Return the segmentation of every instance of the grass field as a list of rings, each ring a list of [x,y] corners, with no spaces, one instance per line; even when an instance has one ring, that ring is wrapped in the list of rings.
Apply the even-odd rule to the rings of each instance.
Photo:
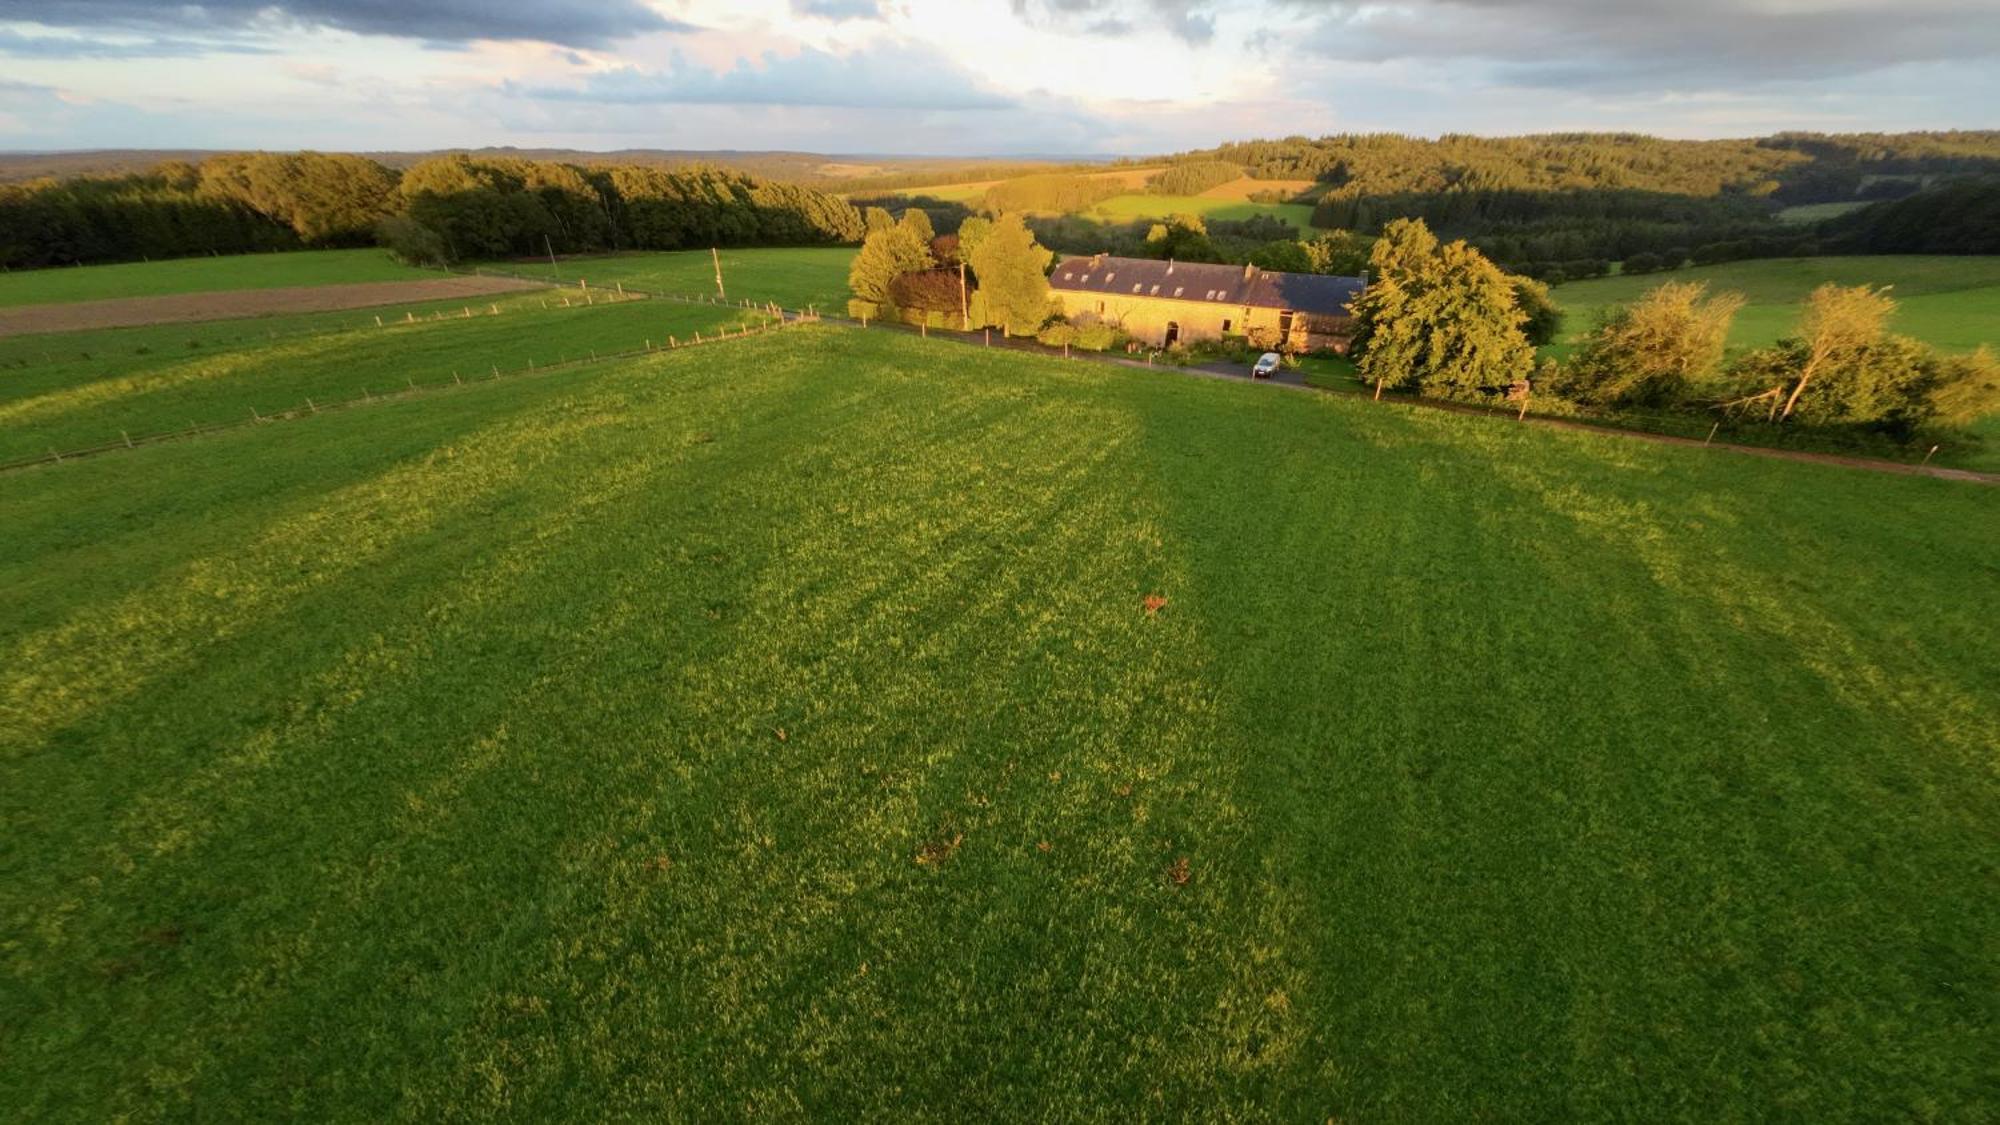
[[[1006,180],[985,180],[967,183],[945,184],[899,189],[893,193],[910,197],[925,196],[943,201],[960,202],[976,207],[983,199],[988,189]],[[1084,174],[1086,178],[1116,180],[1136,190],[1142,188],[1146,179],[1160,171],[1159,165],[1133,168],[1122,168]]]
[[[179,259],[170,261],[56,268],[0,274],[0,307],[214,291],[425,279],[439,276],[438,272],[399,265],[379,248]]]
[[[476,306],[481,315],[461,319],[464,301],[376,310],[0,339],[0,463],[119,441],[122,433],[136,437],[242,420],[316,403],[325,404],[418,386],[443,386],[461,378],[487,378],[495,368],[509,375],[533,362],[544,366],[601,352],[643,350],[649,341],[662,346],[700,331],[712,337],[717,327],[769,319],[737,308],[645,299],[562,308],[555,297],[530,293]]]
[[[1379,404],[816,327],[0,475],[0,1029],[0,1102],[21,1118],[1266,1117],[1288,1120],[1976,1120],[1992,1107],[2000,720],[2000,524],[1987,488],[1666,448]]]
[[[1790,206],[1782,209],[1777,214],[1777,218],[1783,222],[1813,223],[1837,217],[1867,205],[1866,201],[1840,201]]]
[[[726,295],[731,300],[775,301],[787,309],[799,309],[813,303],[823,310],[844,308],[848,296],[847,273],[856,250],[852,247],[815,247],[807,248],[753,248],[721,251]],[[497,264],[524,276],[554,280],[573,286],[581,280],[598,289],[609,289],[619,282],[633,289],[669,295],[711,296],[715,293],[714,266],[709,251],[643,252],[564,259],[553,272],[546,261]]]
[[[1196,214],[1212,220],[1241,220],[1260,215],[1272,216],[1291,224],[1303,234],[1311,233],[1310,221],[1313,209],[1310,205],[1253,203],[1242,199],[1211,196],[1178,196],[1135,193],[1113,197],[1083,213],[1086,217],[1113,222],[1128,222],[1139,219],[1163,219],[1175,214]]]
[[[1602,309],[1631,301],[1665,281],[1702,281],[1714,289],[1743,292],[1749,302],[1736,319],[1730,342],[1737,347],[1762,346],[1793,332],[1800,302],[1820,283],[1889,285],[1900,306],[1894,329],[1952,351],[1968,351],[1982,344],[2000,345],[2000,257],[1958,256],[1856,256],[1755,260],[1650,274],[1584,280],[1556,286],[1554,296],[1565,309],[1565,337],[1572,341],[1590,331]]]

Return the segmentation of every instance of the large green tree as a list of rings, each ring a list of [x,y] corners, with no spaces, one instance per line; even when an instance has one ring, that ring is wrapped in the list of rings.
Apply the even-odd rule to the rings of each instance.
[[[928,213],[920,207],[911,207],[906,209],[898,225],[910,231],[927,245],[936,237],[934,226]]]
[[[909,227],[893,224],[888,227],[870,231],[850,267],[849,288],[857,299],[879,304],[889,302],[891,285],[902,275],[930,269],[935,265],[928,243]]]
[[[1884,290],[1864,286],[1844,287],[1829,283],[1821,285],[1807,299],[1801,313],[1798,338],[1805,351],[1796,380],[1779,416],[1781,421],[1791,417],[1807,387],[1821,374],[1854,375],[1872,347],[1883,340],[1896,305]]]
[[[1361,375],[1375,384],[1378,397],[1383,389],[1415,386],[1434,396],[1479,399],[1524,378],[1533,366],[1533,350],[1521,327],[1528,317],[1520,310],[1509,276],[1463,241],[1441,245],[1421,219],[1390,222],[1371,253],[1372,282],[1354,305],[1357,327],[1355,342]]]
[[[1611,310],[1571,362],[1563,367],[1559,389],[1566,397],[1601,406],[1666,405],[1686,398],[1696,386],[1714,377],[1721,364],[1731,325],[1745,298],[1736,292],[1709,295],[1704,283],[1669,282],[1651,289],[1640,301]]]
[[[1047,271],[1054,255],[1039,245],[1019,214],[1006,214],[997,219],[985,237],[981,239],[968,261],[978,277],[986,323],[1001,326],[1008,333],[1038,331],[1049,310]]]

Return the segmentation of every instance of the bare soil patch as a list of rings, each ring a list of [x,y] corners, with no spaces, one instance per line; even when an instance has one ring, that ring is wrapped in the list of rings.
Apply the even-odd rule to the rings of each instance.
[[[60,332],[338,310],[391,304],[472,297],[545,287],[544,283],[504,277],[456,276],[421,280],[228,291],[62,303],[0,309],[0,335]]]

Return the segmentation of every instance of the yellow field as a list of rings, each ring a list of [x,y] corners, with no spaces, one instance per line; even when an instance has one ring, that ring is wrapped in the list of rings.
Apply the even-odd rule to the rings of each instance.
[[[1200,193],[1201,198],[1247,201],[1253,194],[1270,191],[1284,191],[1295,197],[1318,186],[1317,181],[1301,180],[1253,179],[1247,176]]]

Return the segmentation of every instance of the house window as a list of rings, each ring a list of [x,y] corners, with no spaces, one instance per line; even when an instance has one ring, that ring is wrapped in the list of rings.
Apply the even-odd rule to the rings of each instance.
[[[1104,278],[1104,282],[1108,285],[1115,279],[1115,272],[1108,272]]]
[[[1183,294],[1184,287],[1176,287],[1173,292],[1173,296],[1177,298]]]
[[[1160,287],[1157,283],[1151,286],[1149,295],[1156,295],[1159,293]]]
[[[1135,283],[1132,288],[1132,293],[1139,294],[1144,283]],[[1154,290],[1158,290],[1156,286]]]
[[[1217,290],[1214,295],[1214,299],[1219,300],[1228,300],[1228,293],[1224,290]]]
[[[1073,272],[1065,272],[1063,276],[1065,281],[1074,280],[1074,276]]]
[[[1104,301],[1099,301],[1096,305],[1096,310],[1098,314],[1104,314],[1106,306]]]
[[[1080,284],[1087,284],[1089,280],[1090,275],[1086,273],[1081,276]]]
[[[1229,332],[1232,327],[1232,322],[1229,318],[1224,318],[1221,323],[1221,330],[1225,333]]]
[[[1213,289],[1206,291],[1204,299],[1212,301],[1215,296],[1215,292]]]

